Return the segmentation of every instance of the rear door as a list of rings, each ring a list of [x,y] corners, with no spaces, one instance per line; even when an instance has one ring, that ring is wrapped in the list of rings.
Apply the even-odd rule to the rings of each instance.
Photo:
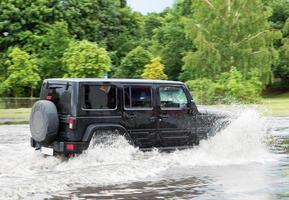
[[[157,132],[160,136],[161,140],[161,145],[165,147],[191,145],[193,141],[193,135],[195,131],[194,118],[191,113],[190,104],[190,97],[186,89],[183,85],[178,85],[172,86],[162,85],[158,87],[158,103],[159,107],[158,112],[158,117]]]
[[[149,148],[154,146],[157,144],[156,131],[155,103],[153,100],[154,92],[154,88],[150,85],[125,85],[123,89],[124,101],[124,107],[123,118],[132,138],[139,147],[144,148]]]
[[[120,124],[122,116],[121,115],[120,100],[119,94],[121,90],[115,84],[109,83],[104,83],[98,82],[100,83],[81,83],[80,88],[78,115],[77,119],[78,121],[78,131],[84,133],[87,127],[92,124]]]

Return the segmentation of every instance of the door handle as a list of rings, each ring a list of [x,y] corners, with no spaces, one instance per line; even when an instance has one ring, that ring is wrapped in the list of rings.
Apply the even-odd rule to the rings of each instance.
[[[161,120],[162,119],[165,119],[169,117],[168,115],[160,115]]]
[[[129,119],[133,119],[136,118],[136,114],[130,114],[124,113],[124,117]]]
[[[129,113],[128,118],[132,119],[136,118],[136,115],[134,114],[130,114]]]

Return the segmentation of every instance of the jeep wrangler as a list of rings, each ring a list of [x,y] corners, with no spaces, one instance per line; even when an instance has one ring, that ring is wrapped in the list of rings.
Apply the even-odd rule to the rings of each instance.
[[[30,117],[31,146],[37,149],[40,149],[42,153],[52,155],[60,154],[64,155],[79,154],[88,148],[93,137],[97,134],[102,133],[108,130],[110,133],[122,135],[133,145],[143,150],[147,150],[152,148],[167,149],[182,149],[191,147],[198,144],[200,139],[206,138],[210,134],[223,126],[226,121],[224,115],[206,112],[199,112],[195,104],[189,91],[184,83],[175,81],[147,80],[119,79],[48,79],[43,81],[40,96],[40,100],[33,105]]]

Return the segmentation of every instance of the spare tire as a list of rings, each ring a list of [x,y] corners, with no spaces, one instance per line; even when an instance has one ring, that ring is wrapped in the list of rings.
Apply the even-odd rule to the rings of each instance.
[[[57,136],[59,124],[59,120],[56,105],[55,107],[54,103],[46,100],[39,100],[33,105],[30,117],[30,129],[32,137],[35,141],[43,143],[51,143],[55,138]]]

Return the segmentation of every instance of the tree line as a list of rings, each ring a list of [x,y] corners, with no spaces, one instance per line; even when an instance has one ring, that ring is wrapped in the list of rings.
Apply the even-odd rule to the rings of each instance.
[[[282,91],[289,89],[289,1],[282,0],[176,0],[172,8],[168,8],[160,13],[150,13],[146,15],[133,11],[127,4],[126,0],[27,0],[2,0],[0,4],[0,96],[34,96],[39,89],[42,79],[56,77],[102,77],[106,75],[110,77],[130,78],[168,79],[185,81],[190,89],[194,91],[197,99],[203,103],[228,102],[233,101],[254,102],[259,100],[262,91],[269,88]]]

